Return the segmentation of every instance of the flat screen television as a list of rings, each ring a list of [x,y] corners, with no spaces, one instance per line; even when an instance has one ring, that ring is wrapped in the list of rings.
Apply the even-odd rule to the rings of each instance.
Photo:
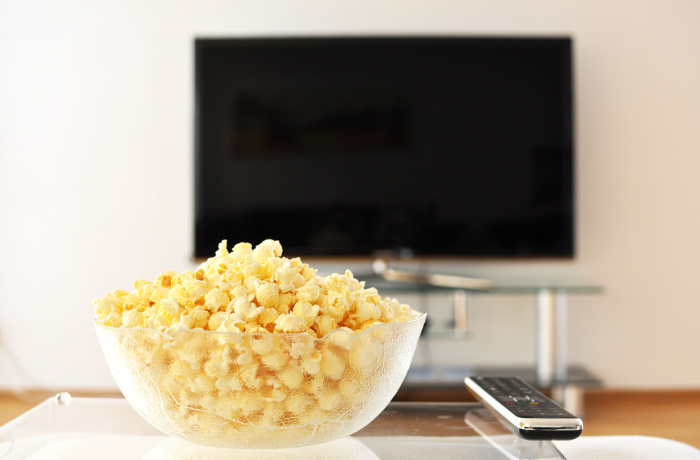
[[[570,258],[574,257],[573,116],[572,39],[565,37],[382,36],[358,37],[199,38],[195,40],[195,258],[211,256],[220,241],[258,243],[267,238],[280,240],[288,256],[370,256],[395,253],[432,257],[508,258]]]

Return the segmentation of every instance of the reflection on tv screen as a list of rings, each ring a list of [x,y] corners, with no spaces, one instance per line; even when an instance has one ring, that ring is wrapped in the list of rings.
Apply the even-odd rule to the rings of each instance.
[[[232,130],[234,134],[233,155],[251,155],[275,153],[298,153],[319,154],[349,152],[396,152],[408,150],[410,141],[410,109],[408,97],[392,90],[365,90],[339,88],[325,91],[314,90],[267,94],[242,93],[235,98]]]

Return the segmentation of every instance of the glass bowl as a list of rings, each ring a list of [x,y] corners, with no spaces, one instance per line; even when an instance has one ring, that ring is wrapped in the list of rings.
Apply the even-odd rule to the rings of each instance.
[[[153,329],[135,328],[117,328],[95,324],[100,343],[113,376],[127,401],[152,425],[166,434],[189,441],[210,446],[236,448],[285,448],[318,444],[342,438],[362,429],[386,407],[398,390],[408,371],[426,316],[422,314],[414,320],[376,325],[354,336],[339,328],[320,339],[304,334],[260,334],[182,330],[170,336]]]

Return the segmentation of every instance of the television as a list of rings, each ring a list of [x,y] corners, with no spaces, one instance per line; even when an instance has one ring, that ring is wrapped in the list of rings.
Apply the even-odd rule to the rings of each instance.
[[[267,238],[280,240],[288,256],[369,256],[397,254],[421,257],[513,258],[573,258],[575,253],[572,40],[568,37],[376,36],[350,37],[195,38],[195,190],[194,257],[209,257],[221,241],[258,243]]]

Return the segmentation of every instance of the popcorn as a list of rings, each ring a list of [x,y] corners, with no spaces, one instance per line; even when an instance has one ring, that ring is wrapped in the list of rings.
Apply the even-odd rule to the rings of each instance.
[[[259,305],[266,307],[276,307],[279,302],[279,286],[271,282],[266,282],[258,285],[255,292],[255,297]]]
[[[302,361],[302,368],[306,373],[310,375],[314,375],[319,374],[321,369],[321,365],[322,355],[318,350],[314,350],[313,352]]]
[[[301,369],[297,366],[290,366],[280,372],[279,377],[281,383],[291,390],[294,390],[300,387],[304,377]]]
[[[138,327],[142,324],[143,318],[142,313],[137,310],[131,309],[133,310],[128,310],[123,313],[122,319],[123,327],[127,327],[132,328]]]
[[[275,320],[275,332],[292,333],[298,333],[305,332],[306,328],[306,322],[304,317],[291,313],[287,314],[281,315]]]
[[[328,348],[324,348],[322,355],[321,366],[321,370],[326,377],[335,380],[340,379],[345,369],[345,363],[338,355]]]
[[[323,277],[298,258],[282,257],[282,247],[278,241],[266,240],[255,247],[248,243],[238,243],[229,252],[226,241],[221,242],[215,255],[194,270],[180,273],[165,270],[152,281],[137,280],[132,291],[117,290],[94,302],[97,324],[116,328],[140,328],[154,330],[154,339],[135,347],[135,352],[153,374],[154,391],[169,395],[174,408],[192,430],[205,430],[216,433],[249,429],[253,426],[282,427],[334,420],[362,405],[357,400],[361,382],[372,378],[383,367],[381,343],[383,331],[371,327],[379,324],[413,320],[422,315],[395,299],[381,298],[374,287],[368,289],[348,271]],[[190,334],[190,330],[230,332],[235,334]]]
[[[213,331],[218,331],[219,329],[228,318],[229,314],[224,311],[218,311],[210,316],[207,325],[207,329]]]
[[[209,291],[205,294],[205,306],[209,311],[213,312],[217,312],[226,308],[230,301],[228,294],[219,288],[215,287]]]

